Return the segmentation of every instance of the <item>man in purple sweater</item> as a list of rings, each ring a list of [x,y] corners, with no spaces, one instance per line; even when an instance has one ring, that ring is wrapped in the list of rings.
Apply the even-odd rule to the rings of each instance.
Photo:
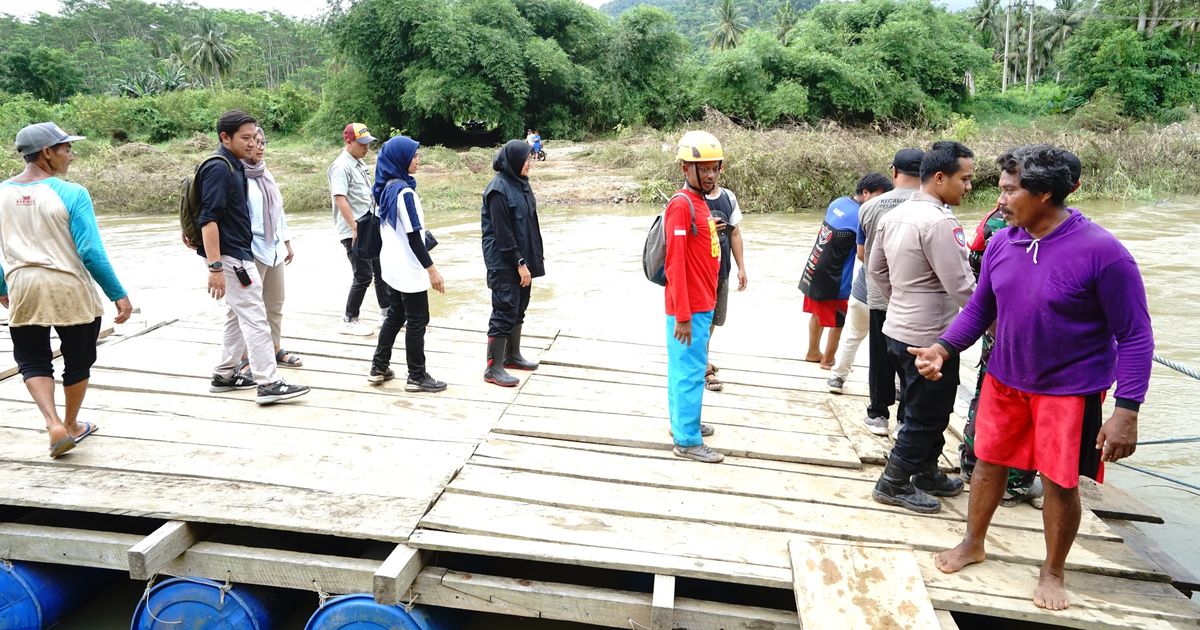
[[[1032,145],[1011,150],[999,158],[1001,202],[1009,227],[997,232],[986,249],[977,289],[966,307],[934,346],[910,349],[923,376],[940,380],[942,364],[976,342],[994,320],[996,340],[983,384],[977,417],[975,450],[979,460],[972,479],[966,535],[960,545],[936,556],[937,567],[948,574],[985,559],[984,536],[1004,492],[1009,467],[1040,470],[1045,488],[1044,522],[1047,553],[1034,594],[1035,605],[1057,611],[1068,607],[1063,568],[1081,519],[1078,479],[1082,474],[1102,482],[1104,461],[1115,462],[1135,452],[1138,411],[1148,387],[1154,345],[1143,283],[1135,260],[1113,235],[1064,203],[1075,183],[1062,150],[1046,145]],[[1115,380],[1116,410],[1102,425],[1101,403]]]

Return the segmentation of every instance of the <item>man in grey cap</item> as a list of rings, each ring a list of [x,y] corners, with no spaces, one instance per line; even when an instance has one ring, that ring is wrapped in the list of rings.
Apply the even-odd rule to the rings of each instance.
[[[882,330],[886,317],[888,302],[869,275],[865,274],[867,289],[867,305],[870,311],[868,384],[870,399],[864,423],[873,434],[887,436],[889,429],[889,407],[896,402],[896,371],[888,357],[887,346]],[[893,209],[911,198],[921,187],[920,170],[924,152],[917,148],[905,148],[895,153],[892,166],[893,190],[863,203],[859,213],[858,256],[864,270],[868,268],[871,250],[881,218]],[[904,408],[902,403],[897,412],[897,421],[902,423]]]
[[[85,138],[67,133],[51,122],[28,125],[17,134],[16,147],[26,163],[24,171],[0,185],[0,306],[10,309],[9,326],[14,355],[28,391],[42,414],[51,441],[49,456],[56,459],[97,431],[97,425],[77,419],[87,389],[104,307],[95,287],[97,282],[118,310],[114,322],[123,324],[132,314],[131,304],[108,259],[101,240],[90,196],[84,187],[60,179],[74,159],[72,144]],[[66,401],[64,418],[56,409],[53,358],[50,342],[51,326],[58,333],[64,364],[62,376]]]

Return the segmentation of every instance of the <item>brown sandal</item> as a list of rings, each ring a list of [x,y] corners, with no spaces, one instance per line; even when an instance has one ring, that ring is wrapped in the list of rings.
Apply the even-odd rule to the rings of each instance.
[[[708,372],[705,376],[705,389],[709,391],[718,392],[723,391],[723,383],[716,376],[714,372]]]

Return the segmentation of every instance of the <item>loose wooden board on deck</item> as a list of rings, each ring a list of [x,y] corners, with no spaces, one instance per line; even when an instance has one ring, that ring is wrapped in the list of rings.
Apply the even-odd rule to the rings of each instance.
[[[789,542],[795,597],[801,622],[804,628],[850,628],[868,630],[938,630],[940,624],[921,575],[920,567],[911,549],[836,542],[807,538],[796,538]]]

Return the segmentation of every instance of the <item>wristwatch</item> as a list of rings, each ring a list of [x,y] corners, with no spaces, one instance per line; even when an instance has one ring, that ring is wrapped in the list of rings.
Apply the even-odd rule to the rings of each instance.
[[[221,261],[217,261],[206,264],[210,272],[219,272],[223,270],[223,265]]]
[[[523,257],[518,260],[518,267],[525,267],[526,265],[526,261]]]

